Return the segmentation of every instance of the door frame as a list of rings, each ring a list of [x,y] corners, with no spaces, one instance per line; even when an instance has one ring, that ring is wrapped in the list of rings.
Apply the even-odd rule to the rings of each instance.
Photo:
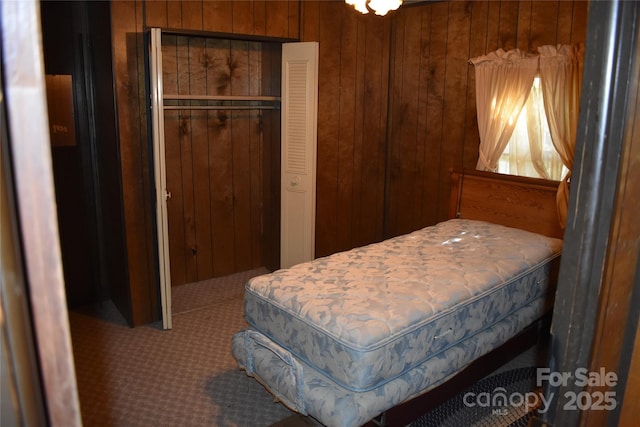
[[[5,79],[3,87],[9,131],[6,151],[10,153],[10,167],[2,173],[10,173],[15,194],[15,220],[18,226],[18,238],[23,260],[24,276],[28,284],[21,295],[29,306],[32,327],[21,338],[34,341],[37,350],[39,370],[31,372],[31,377],[41,377],[44,403],[48,424],[56,426],[82,426],[67,309],[54,188],[44,73],[41,24],[39,2],[34,0],[0,2],[0,30],[2,34],[2,66]],[[20,334],[20,319],[6,318],[7,330]],[[32,369],[26,360],[16,360],[26,364],[13,366],[14,372]],[[32,396],[34,407],[40,407],[39,396]],[[17,381],[24,380],[25,376],[16,376]],[[28,385],[20,381],[19,386]]]
[[[571,186],[571,194],[551,330],[550,370],[555,373],[574,373],[576,369],[602,367],[610,372],[618,371],[618,399],[627,381],[625,371],[628,367],[621,364],[616,337],[625,333],[624,329],[635,328],[637,322],[628,321],[625,316],[637,315],[637,310],[629,310],[628,299],[615,299],[611,278],[605,273],[616,255],[616,249],[624,251],[624,240],[616,240],[615,232],[625,211],[616,208],[618,193],[626,178],[620,175],[625,145],[625,133],[630,131],[632,120],[628,117],[629,95],[638,79],[637,68],[638,19],[640,8],[637,2],[592,2],[589,7],[583,83]],[[584,390],[577,380],[555,385],[545,384],[545,395],[551,400],[549,410],[541,417],[546,424],[561,426],[594,425],[615,425],[615,422],[603,422],[603,417],[610,421],[619,416],[620,403],[611,411],[581,411],[563,409],[569,400]],[[622,332],[615,328],[604,329],[606,311],[615,312],[623,318]],[[620,265],[623,277],[633,282],[637,266],[625,269]],[[618,359],[613,366],[606,366],[604,362],[609,361],[612,352]],[[635,214],[633,202],[628,201],[629,213]],[[621,281],[614,286],[625,286]]]

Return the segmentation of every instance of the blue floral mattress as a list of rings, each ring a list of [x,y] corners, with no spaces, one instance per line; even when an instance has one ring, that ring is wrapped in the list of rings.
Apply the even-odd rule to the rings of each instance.
[[[262,354],[252,342],[269,342],[268,346],[300,366],[301,372],[313,373],[343,392],[358,396],[378,393],[388,385],[393,388],[401,378],[424,369],[444,357],[461,357],[456,347],[474,354],[478,351],[470,348],[479,336],[496,334],[493,328],[515,315],[523,308],[545,300],[551,263],[560,253],[563,241],[521,230],[479,221],[454,219],[382,242],[339,253],[251,279],[245,288],[245,316],[251,328],[234,337],[234,354],[243,367],[256,366]],[[297,392],[305,394],[307,375],[295,375]],[[544,311],[538,310],[521,328],[542,315]],[[442,380],[448,373],[429,377],[431,382]],[[450,366],[462,365],[457,361],[447,361]],[[501,341],[501,336],[487,341]],[[405,399],[409,392],[402,392]]]
[[[392,407],[435,388],[457,374],[473,361],[503,344],[550,309],[550,301],[541,296],[495,324],[431,357],[393,379],[367,391],[357,392],[344,388],[306,362],[300,359],[259,332],[249,328],[235,334],[232,341],[232,352],[241,367],[270,391],[277,400],[298,413],[312,416],[326,426],[335,427],[355,427],[360,426]]]

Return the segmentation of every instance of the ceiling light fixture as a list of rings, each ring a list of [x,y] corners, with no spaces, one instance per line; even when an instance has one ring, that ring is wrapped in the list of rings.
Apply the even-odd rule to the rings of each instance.
[[[370,8],[377,15],[383,16],[391,10],[396,10],[403,2],[403,0],[345,0],[346,3],[353,6],[356,10],[364,14],[368,13]]]

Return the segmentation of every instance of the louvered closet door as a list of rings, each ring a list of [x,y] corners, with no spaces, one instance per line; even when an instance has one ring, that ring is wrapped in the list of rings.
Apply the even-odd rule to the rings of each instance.
[[[282,158],[281,171],[281,267],[285,268],[314,258],[315,248],[316,163],[317,128],[318,42],[284,43],[282,54],[282,139],[281,154]]]

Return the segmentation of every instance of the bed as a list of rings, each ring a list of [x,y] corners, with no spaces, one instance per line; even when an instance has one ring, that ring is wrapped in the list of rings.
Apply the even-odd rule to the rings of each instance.
[[[389,425],[394,412],[406,413],[411,404],[423,402],[447,384],[459,380],[464,370],[506,347],[548,314],[553,304],[555,280],[562,242],[555,209],[555,191],[558,183],[473,171],[452,171],[450,220],[374,244],[339,253],[251,279],[245,286],[245,317],[249,325],[232,338],[232,352],[240,367],[266,387],[277,399],[296,412],[311,416],[328,427],[350,427],[363,425],[381,415]]]

